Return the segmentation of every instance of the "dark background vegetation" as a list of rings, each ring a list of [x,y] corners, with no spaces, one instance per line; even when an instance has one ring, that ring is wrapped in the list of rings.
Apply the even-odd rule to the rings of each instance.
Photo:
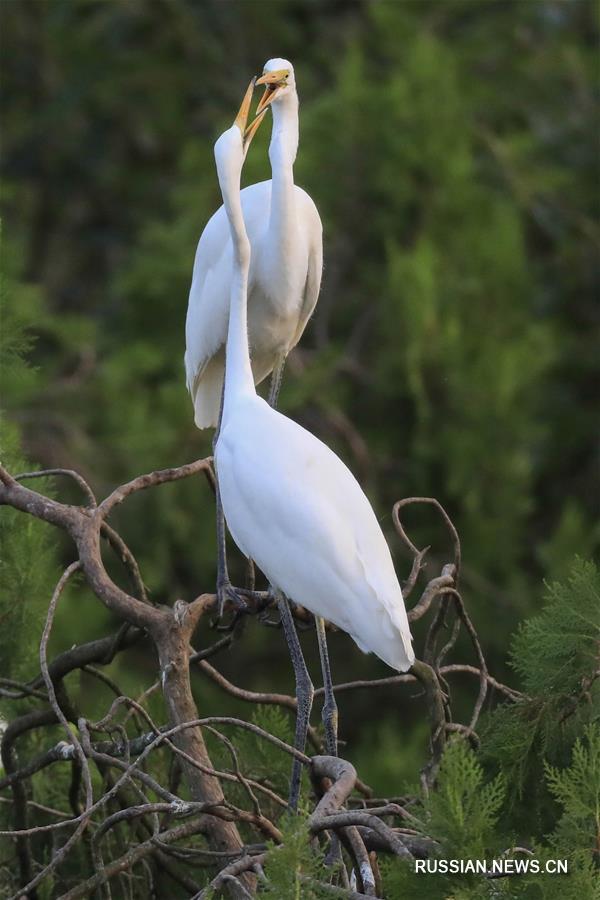
[[[12,468],[61,466],[81,470],[102,497],[117,484],[145,471],[181,464],[211,452],[211,434],[196,431],[183,373],[184,319],[197,236],[220,201],[212,155],[213,140],[231,123],[249,79],[272,56],[288,57],[295,67],[301,103],[301,137],[295,178],[315,199],[324,223],[325,267],[321,298],[303,339],[289,361],[280,407],[332,446],[364,484],[388,535],[400,577],[406,577],[411,563],[392,530],[392,502],[408,495],[435,496],[447,507],[463,539],[465,598],[493,673],[510,682],[506,651],[517,624],[540,608],[543,578],[564,578],[574,555],[590,556],[598,542],[596,477],[598,282],[598,183],[594,88],[597,83],[597,7],[583,0],[352,2],[129,0],[125,2],[14,0],[3,5],[4,252],[5,287],[4,459]],[[134,497],[114,520],[137,557],[154,600],[190,599],[215,585],[214,501],[201,478]],[[417,770],[427,726],[409,691],[340,695],[340,733],[363,778],[383,792]],[[8,547],[0,653],[12,677],[30,676],[50,584],[72,551],[38,523],[29,523]],[[282,634],[252,622],[219,665],[232,680],[249,688],[292,689],[291,669]],[[109,614],[82,585],[70,588],[55,621],[53,651],[110,631]],[[334,680],[382,676],[390,671],[339,634],[330,638]],[[432,576],[451,555],[447,537],[430,507],[405,514],[415,543],[431,545]],[[133,697],[154,681],[157,662],[140,651],[112,667]],[[268,178],[269,127],[262,127],[247,160],[244,183]],[[236,702],[197,680],[203,712],[234,712]],[[90,714],[107,706],[102,688],[81,674],[80,693]],[[320,683],[313,631],[302,638],[315,682]],[[456,684],[455,704],[474,699],[477,681]],[[74,502],[78,496],[67,483],[60,494]],[[198,646],[214,638],[205,625]]]

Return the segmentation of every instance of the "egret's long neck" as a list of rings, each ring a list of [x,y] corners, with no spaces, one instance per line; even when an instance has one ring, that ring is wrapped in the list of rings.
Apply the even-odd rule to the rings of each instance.
[[[244,222],[240,197],[240,172],[219,174],[219,179],[230,228],[233,247],[233,267],[230,294],[230,308],[228,332],[226,346],[226,365],[223,416],[225,421],[234,399],[242,394],[256,394],[250,360],[248,339],[247,308],[248,276],[251,250]]]
[[[296,226],[293,166],[297,153],[299,137],[298,102],[298,94],[294,91],[279,102],[275,102],[272,107],[273,125],[269,153],[272,171],[272,189],[269,232],[279,247],[287,238],[292,235]]]

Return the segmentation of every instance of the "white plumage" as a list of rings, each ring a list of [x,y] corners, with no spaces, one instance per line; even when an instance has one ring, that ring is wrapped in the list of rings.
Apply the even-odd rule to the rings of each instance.
[[[248,283],[248,325],[254,380],[257,384],[284,362],[288,353],[298,342],[314,309],[319,293],[322,269],[322,227],[317,209],[306,192],[293,184],[293,167],[298,145],[298,101],[292,64],[283,59],[273,59],[266,64],[263,76],[257,83],[266,83],[267,90],[259,109],[271,105],[273,125],[269,154],[272,168],[272,180],[248,186],[241,193],[242,208],[252,252]],[[233,264],[233,248],[225,208],[221,207],[206,224],[197,247],[187,313],[185,362],[187,383],[194,404],[196,425],[201,428],[217,425],[224,373],[224,345],[226,340]]]
[[[232,238],[232,268],[230,284],[230,313],[227,340],[227,367],[222,422],[214,452],[223,507],[229,530],[242,553],[256,561],[273,586],[295,601],[349,633],[363,651],[372,651],[394,669],[405,672],[414,661],[407,615],[387,543],[369,501],[349,469],[325,444],[299,425],[275,410],[256,394],[248,347],[247,300],[250,266],[250,243],[244,227],[239,183],[245,153],[240,130],[236,125],[221,136],[215,146],[215,159]]]
[[[228,403],[226,387],[226,405],[215,453],[224,514],[232,537],[242,553],[254,560],[272,584],[288,597],[347,632],[363,651],[374,653],[397,671],[406,671],[414,661],[408,622],[401,591],[387,544],[370,503],[349,469],[328,447],[304,428],[271,408],[261,397],[245,394]]]

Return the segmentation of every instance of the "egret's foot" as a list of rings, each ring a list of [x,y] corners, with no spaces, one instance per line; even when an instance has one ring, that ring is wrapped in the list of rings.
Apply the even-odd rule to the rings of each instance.
[[[248,607],[246,600],[244,598],[243,591],[234,587],[229,581],[224,581],[217,584],[216,590],[218,618],[222,618],[225,609],[225,605],[229,604],[234,611],[237,617],[247,611]]]
[[[245,588],[236,588],[238,594],[242,597],[252,601],[256,607],[256,611],[260,611],[267,607],[272,602],[273,598],[268,591],[257,591],[253,589]]]
[[[282,623],[280,618],[274,619],[269,618],[270,609],[276,604],[277,600],[276,596],[270,584],[268,590],[264,592],[258,605],[258,621],[271,627],[281,628]]]

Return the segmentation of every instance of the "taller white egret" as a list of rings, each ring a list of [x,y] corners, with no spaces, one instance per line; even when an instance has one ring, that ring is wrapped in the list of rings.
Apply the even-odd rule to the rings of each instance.
[[[296,746],[304,748],[313,692],[285,596],[313,611],[317,619],[320,650],[324,634],[322,616],[347,632],[364,652],[373,652],[394,669],[405,672],[415,661],[403,598],[388,547],[372,507],[350,470],[325,444],[295,422],[278,412],[257,395],[249,352],[248,299],[251,265],[251,243],[245,228],[240,190],[240,177],[244,159],[244,128],[239,119],[215,144],[215,161],[231,234],[233,272],[230,282],[230,309],[226,349],[227,360],[221,424],[215,447],[215,459],[224,513],[233,539],[244,555],[255,560],[277,593],[282,620],[292,652],[298,695]],[[328,671],[324,669],[326,697],[324,716],[326,727],[334,725],[336,713]],[[301,772],[296,760],[292,775],[290,802],[294,809],[299,795]]]
[[[294,184],[293,168],[299,141],[298,97],[293,66],[288,60],[277,58],[268,61],[257,83],[267,86],[256,113],[272,109],[273,125],[269,153],[273,179],[246,187],[241,193],[242,208],[252,252],[248,280],[248,326],[254,382],[259,383],[272,371],[271,400],[275,402],[286,357],[300,339],[317,301],[322,275],[322,225],[316,206],[306,192]],[[225,210],[222,205],[205,226],[197,247],[187,313],[185,363],[187,383],[194,404],[196,425],[201,428],[217,425],[221,400],[224,371],[224,348],[227,332],[234,251]]]

